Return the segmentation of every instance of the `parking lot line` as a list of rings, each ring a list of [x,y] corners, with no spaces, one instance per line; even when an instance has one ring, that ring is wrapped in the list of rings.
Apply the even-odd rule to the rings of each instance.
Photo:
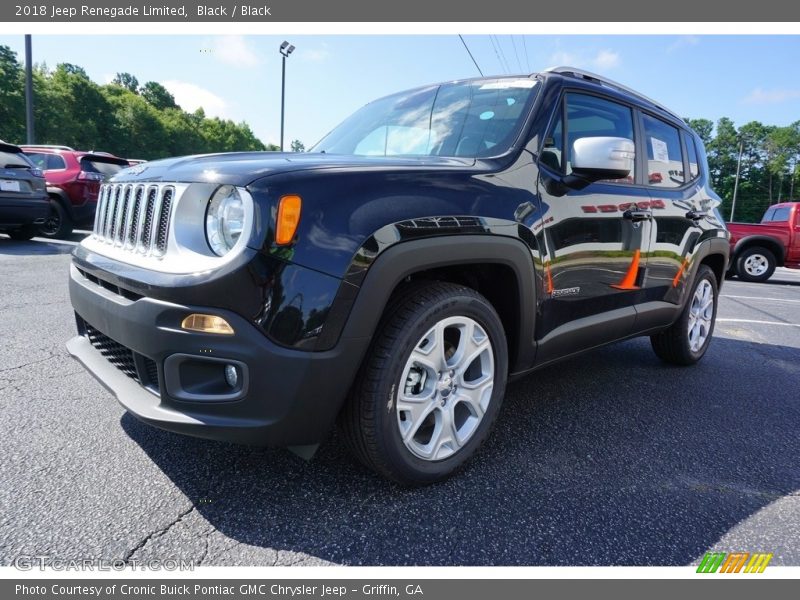
[[[777,298],[763,297],[759,297],[736,295],[721,295],[722,298],[746,299],[751,300],[758,300],[774,302],[781,302],[796,303],[800,304],[800,300],[794,300]]]
[[[746,323],[768,325],[786,326],[793,327],[800,327],[800,324],[788,323],[771,321],[757,320],[742,319],[728,318],[717,318],[716,321],[719,322],[729,322]]]

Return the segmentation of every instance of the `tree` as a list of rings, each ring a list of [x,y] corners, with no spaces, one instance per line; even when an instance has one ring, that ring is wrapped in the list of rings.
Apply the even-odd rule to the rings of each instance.
[[[138,93],[139,85],[138,79],[134,76],[128,73],[124,72],[122,73],[117,73],[115,77],[112,81],[113,84],[120,86],[126,89],[135,94]]]
[[[291,142],[291,151],[294,152],[303,152],[305,151],[305,147],[303,143],[299,140],[296,139]]]
[[[7,46],[0,45],[0,139],[14,143],[21,143],[25,138],[25,114],[24,75],[22,66],[18,61],[15,53]]]
[[[170,108],[179,108],[175,101],[174,96],[162,85],[156,82],[150,81],[140,88],[139,92],[144,99],[157,109],[162,110]]]
[[[696,132],[703,142],[705,146],[709,145],[712,139],[714,125],[712,121],[708,119],[694,119],[688,118],[684,121]]]

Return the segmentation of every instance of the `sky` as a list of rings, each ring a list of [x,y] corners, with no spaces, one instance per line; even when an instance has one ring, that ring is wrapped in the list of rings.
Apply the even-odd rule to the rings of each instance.
[[[712,119],[728,116],[738,125],[754,120],[783,126],[800,119],[800,81],[795,76],[800,58],[800,35],[727,36],[723,35],[660,36],[652,35],[464,35],[464,39],[484,75],[531,73],[555,65],[569,65],[596,72],[633,88],[686,117]],[[247,122],[262,142],[278,143],[280,128],[281,58],[278,49],[283,36],[136,35],[33,35],[33,61],[53,67],[62,61],[81,65],[95,82],[108,83],[117,72],[130,72],[141,82],[156,81],[167,86],[183,109],[193,111],[201,105],[207,114]],[[478,76],[478,70],[457,35],[293,35],[286,37],[297,49],[286,61],[286,144],[297,138],[309,148],[349,114],[372,99],[428,83]],[[24,36],[0,35],[0,44],[10,46],[24,60]]]

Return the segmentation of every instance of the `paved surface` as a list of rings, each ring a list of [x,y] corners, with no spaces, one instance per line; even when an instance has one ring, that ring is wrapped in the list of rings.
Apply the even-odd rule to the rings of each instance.
[[[184,558],[214,565],[318,564],[677,565],[695,562],[708,549],[775,552],[774,564],[800,564],[800,273],[780,270],[767,285],[728,281],[724,286],[716,337],[704,361],[693,369],[663,366],[643,339],[619,344],[549,368],[511,386],[497,427],[487,446],[461,475],[441,485],[419,490],[401,490],[360,468],[333,437],[309,464],[281,450],[256,450],[187,438],[146,427],[125,413],[107,392],[66,355],[64,344],[74,331],[66,284],[70,243],[17,243],[0,235],[0,457],[0,564],[9,564],[20,554],[81,558]]]

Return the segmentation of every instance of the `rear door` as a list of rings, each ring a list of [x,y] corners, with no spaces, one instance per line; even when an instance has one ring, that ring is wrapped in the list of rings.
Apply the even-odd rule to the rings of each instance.
[[[574,91],[566,92],[540,155],[540,194],[544,205],[549,208],[535,228],[542,231],[545,293],[537,336],[541,339],[539,360],[548,360],[564,354],[624,337],[632,328],[635,317],[635,309],[644,269],[646,246],[649,235],[649,222],[646,215],[650,200],[647,188],[637,184],[637,172],[622,180],[596,182],[581,190],[568,189],[565,193],[548,185],[548,178],[568,175],[571,171],[571,149],[578,138],[607,136],[635,140],[635,114],[633,108],[604,96]],[[639,204],[643,205],[645,217],[640,220]]]
[[[693,212],[699,214],[709,210],[710,199],[705,198],[701,184],[698,154],[693,137],[668,122],[642,111],[640,125],[643,137],[641,159],[645,173],[645,182],[651,196],[652,224],[646,275],[643,281],[643,292],[642,302],[666,302],[674,304],[680,301],[684,287],[690,283],[684,275],[688,270],[695,247],[703,231],[701,227],[703,219],[690,219]],[[636,327],[641,328],[651,324],[644,315]],[[642,305],[639,310],[644,314],[648,307]],[[652,318],[658,320],[658,313],[653,313]],[[658,306],[650,306],[654,310],[658,311]]]

